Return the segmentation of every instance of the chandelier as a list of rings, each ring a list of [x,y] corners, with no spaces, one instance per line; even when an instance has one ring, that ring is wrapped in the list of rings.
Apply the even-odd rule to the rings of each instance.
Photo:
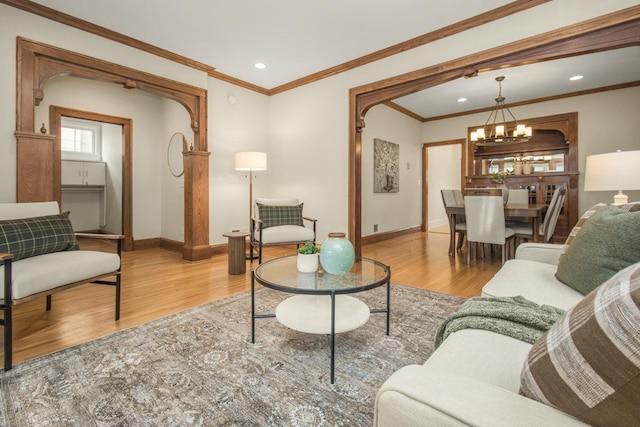
[[[495,98],[496,104],[494,108],[491,112],[484,126],[471,133],[471,141],[476,142],[477,145],[487,145],[508,142],[524,142],[528,141],[532,134],[532,129],[524,124],[519,124],[514,116],[504,102],[506,98],[501,95],[501,84],[505,77],[499,76],[495,78],[499,85],[499,90],[498,97]],[[511,122],[515,123],[515,127],[510,130],[507,126],[507,117],[510,116]],[[505,115],[505,110],[508,115]]]

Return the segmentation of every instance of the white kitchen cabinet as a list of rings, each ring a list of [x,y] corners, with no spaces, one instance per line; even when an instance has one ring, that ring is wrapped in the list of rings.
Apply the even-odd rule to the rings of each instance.
[[[61,174],[61,186],[104,186],[106,183],[106,164],[103,162],[89,162],[64,160],[62,161]]]

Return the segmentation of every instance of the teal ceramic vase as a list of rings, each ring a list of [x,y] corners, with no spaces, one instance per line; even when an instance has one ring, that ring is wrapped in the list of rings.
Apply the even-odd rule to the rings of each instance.
[[[323,268],[327,273],[339,275],[347,273],[351,268],[355,261],[355,253],[354,248],[350,241],[345,237],[345,233],[329,233],[327,238],[322,244],[320,252],[320,262]]]

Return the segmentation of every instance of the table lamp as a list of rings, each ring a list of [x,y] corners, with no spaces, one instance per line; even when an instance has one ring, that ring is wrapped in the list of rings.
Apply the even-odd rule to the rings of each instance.
[[[614,204],[616,205],[628,203],[628,196],[623,193],[623,190],[640,190],[640,150],[622,152],[620,150],[613,152],[588,156],[586,160],[585,178],[584,191],[619,191],[614,197]]]
[[[251,225],[252,195],[252,177],[254,171],[262,171],[267,170],[267,157],[266,153],[260,152],[239,152],[235,154],[235,170],[244,171],[249,171],[249,226],[248,230],[251,231]]]

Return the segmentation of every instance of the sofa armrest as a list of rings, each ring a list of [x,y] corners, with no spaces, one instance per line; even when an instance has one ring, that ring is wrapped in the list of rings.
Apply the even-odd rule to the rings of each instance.
[[[410,365],[402,368],[395,373],[383,384],[376,397],[374,413],[374,427],[392,426],[397,427],[424,425],[453,426],[469,425],[482,426],[536,426],[547,425],[582,426],[586,425],[575,418],[554,408],[491,384],[461,376],[445,375],[430,372],[422,366]]]
[[[3,261],[11,260],[15,257],[14,256],[13,254],[5,253],[0,253],[0,261],[5,262]]]
[[[558,244],[538,243],[523,243],[517,247],[515,259],[522,259],[540,262],[548,264],[557,265],[560,256],[562,252],[563,245]]]

